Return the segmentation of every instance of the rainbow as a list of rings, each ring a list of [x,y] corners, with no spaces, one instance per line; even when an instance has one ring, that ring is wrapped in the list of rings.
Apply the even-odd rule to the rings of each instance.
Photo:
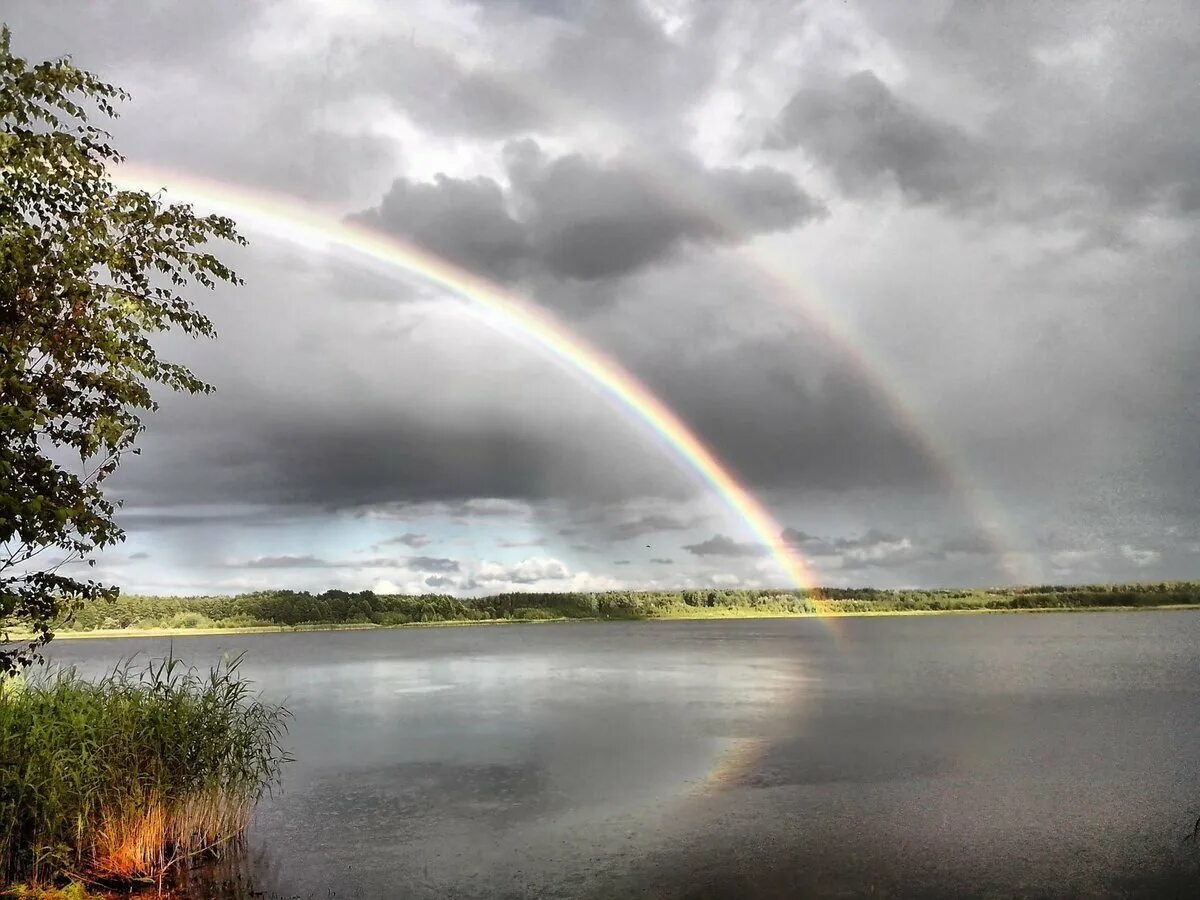
[[[769,552],[793,587],[807,590],[823,612],[815,578],[800,556],[782,540],[783,528],[692,430],[666,405],[625,368],[561,324],[544,309],[405,240],[292,200],[237,186],[126,163],[110,171],[110,178],[119,189],[155,192],[169,190],[181,200],[238,218],[239,222],[285,240],[336,247],[411,274],[458,295],[530,339],[545,352],[581,374],[655,434],[666,447],[709,486]]]
[[[888,402],[893,420],[922,452],[972,516],[979,531],[997,555],[1008,577],[1015,583],[1037,583],[1044,575],[1031,561],[1012,551],[1023,543],[996,496],[966,464],[911,390],[906,390],[900,373],[886,363],[881,353],[872,352],[862,334],[830,303],[820,302],[815,292],[751,241],[736,252],[748,270],[756,275],[768,298],[800,312],[809,323],[819,326],[827,343],[836,347],[868,383],[877,388]],[[644,187],[684,210],[703,216],[740,244],[750,235],[722,197],[704,194],[690,178],[682,181],[643,146],[643,138],[607,116],[601,123],[626,150],[645,174]],[[475,77],[483,77],[557,118],[569,121],[578,115],[578,104],[546,80],[522,77],[516,72],[476,65],[469,68]],[[463,58],[463,48],[439,42],[437,33],[424,34],[422,41],[457,59]],[[603,111],[595,108],[588,110],[591,117],[603,116]]]

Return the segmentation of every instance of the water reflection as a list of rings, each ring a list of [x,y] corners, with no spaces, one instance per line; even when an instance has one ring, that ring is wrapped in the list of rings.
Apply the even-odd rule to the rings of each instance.
[[[1200,614],[1152,614],[845,621],[848,642],[838,644],[814,621],[651,623],[212,637],[175,641],[175,653],[199,665],[245,650],[244,670],[272,700],[285,700],[296,716],[290,738],[296,758],[280,794],[262,803],[249,835],[247,855],[207,889],[212,897],[376,897],[627,896],[652,884],[654,896],[678,896],[707,879],[745,892],[755,885],[790,884],[861,894],[872,885],[928,886],[945,877],[999,891],[1014,873],[1045,888],[1053,878],[1110,879],[1146,866],[1180,840],[1179,823],[1200,816],[1200,773],[1191,762],[1200,739]],[[145,655],[162,655],[163,641],[78,641],[51,645],[56,660],[99,672],[136,647]],[[1079,880],[1073,893],[1097,893],[1096,884]]]

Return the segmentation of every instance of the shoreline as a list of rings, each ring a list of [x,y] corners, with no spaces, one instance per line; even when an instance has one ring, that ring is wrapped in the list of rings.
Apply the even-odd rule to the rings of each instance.
[[[1151,606],[1107,606],[976,609],[848,611],[824,613],[794,613],[712,608],[713,612],[692,612],[676,615],[637,617],[560,617],[544,619],[504,619],[454,620],[383,625],[369,623],[238,626],[226,628],[205,628],[99,629],[84,631],[64,631],[54,634],[54,641],[91,639],[208,636],[231,634],[275,634],[319,632],[395,630],[414,628],[525,625],[549,625],[573,622],[601,623],[606,622],[655,622],[764,619],[819,619],[944,616],[994,614],[1049,614],[1108,613],[1200,610],[1199,604],[1164,604]],[[33,636],[13,632],[9,637],[12,641],[27,640]]]

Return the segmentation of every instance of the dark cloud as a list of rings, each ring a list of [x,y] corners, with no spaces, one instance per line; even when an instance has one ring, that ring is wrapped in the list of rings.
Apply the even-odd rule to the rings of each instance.
[[[817,215],[820,209],[785,172],[761,166],[748,169],[710,168],[684,156],[660,162],[651,170],[630,159],[599,163],[577,153],[548,160],[531,141],[508,149],[510,177],[519,203],[528,210],[527,220],[536,259],[552,276],[593,281],[623,275],[668,257],[684,243],[742,241],[753,234],[788,229]],[[733,227],[693,199],[704,198],[723,217],[732,217]],[[683,195],[667,184],[687,185]]]
[[[684,545],[683,549],[697,556],[707,556],[741,558],[759,557],[765,555],[767,551],[761,544],[739,542],[723,534],[717,534],[707,540],[694,544]]]
[[[300,7],[235,3],[200,12],[185,3],[73,5],[55,1],[6,10],[19,53],[74,55],[135,94],[116,127],[119,146],[133,159],[361,210],[373,221],[572,317],[569,326],[643,379],[780,519],[806,525],[790,537],[831,579],[878,584],[982,583],[1009,579],[998,559],[1023,555],[1054,580],[1193,576],[1200,543],[1197,284],[1200,211],[1200,21],[1186,3],[897,4],[881,0],[787,8],[703,3],[674,7],[669,17],[636,2],[504,2],[437,10],[472,33],[470,48],[448,48],[420,11],[380,8],[367,36],[352,17],[330,16],[296,43]],[[427,588],[463,592],[570,578],[576,561],[630,556],[629,582],[663,573],[611,543],[666,531],[729,530],[681,467],[640,429],[508,332],[495,337],[437,289],[253,231],[251,248],[230,258],[249,279],[245,291],[196,295],[218,324],[218,343],[163,342],[219,386],[213,398],[166,398],[136,458],[110,484],[131,505],[119,514],[146,559],[120,558],[123,571],[156,572],[154,585],[183,583],[165,568],[196,561],[190,584],[233,589],[283,568],[295,583],[368,586],[409,560],[273,556],[280,547],[325,547],[352,528],[359,546],[420,549],[424,531],[448,545],[469,533],[473,555],[546,536],[562,559],[485,565],[481,580],[429,573]],[[723,557],[689,550],[674,576],[703,584]],[[798,184],[811,178],[832,194],[826,215]],[[231,576],[227,560],[251,560]]]
[[[674,560],[670,558],[651,558],[650,561],[651,563],[659,565],[674,565]]]
[[[643,535],[668,531],[686,530],[696,524],[694,519],[678,517],[662,513],[649,513],[636,518],[621,521],[609,527],[607,531],[608,536],[614,540],[623,540],[635,538]]]
[[[870,529],[861,536],[851,537],[841,537],[828,539],[815,536],[796,529],[785,528],[782,534],[782,541],[789,546],[803,550],[806,554],[814,556],[829,556],[851,551],[869,550],[881,546],[902,543],[909,539],[877,529]]]
[[[869,0],[859,5],[867,20],[911,70],[903,88],[891,87],[868,69],[841,79],[813,66],[777,119],[766,141],[774,148],[800,147],[833,172],[846,190],[860,194],[891,181],[911,202],[988,206],[1025,219],[1085,230],[1092,242],[1133,241],[1121,215],[1148,208],[1191,217],[1200,191],[1200,151],[1189,124],[1200,114],[1200,95],[1192,88],[1200,74],[1200,30],[1183,3],[1153,3],[1153,11],[1110,0],[1085,0],[1079,3],[950,4],[907,15],[888,2]],[[951,101],[939,107],[913,100],[913,85]]]
[[[258,412],[252,391],[232,405],[247,404],[244,413],[221,417],[220,428],[196,430],[187,443],[156,455],[156,465],[132,465],[122,474],[121,491],[139,503],[169,504],[204,495],[213,501],[277,504],[277,518],[309,511],[356,511],[381,517],[410,518],[419,505],[439,501],[438,514],[463,521],[527,516],[529,501],[565,496],[637,496],[678,489],[684,483],[681,473],[668,471],[656,457],[642,452],[634,466],[616,470],[604,465],[608,443],[623,443],[617,433],[603,434],[569,420],[537,419],[536,410],[515,418],[484,415],[462,422],[439,417],[436,407],[423,413],[391,409],[377,413],[347,404],[340,413],[318,418],[302,410]],[[184,515],[178,524],[197,524],[194,516]]]
[[[415,183],[403,178],[396,179],[377,207],[357,216],[360,221],[404,236],[431,251],[475,272],[502,279],[514,278],[529,255],[525,228],[508,214],[504,195],[496,181],[481,177],[469,180],[461,180],[439,175],[433,183]]]
[[[986,145],[975,141],[950,124],[941,121],[897,97],[873,72],[863,71],[839,81],[804,85],[792,98],[782,112],[767,142],[773,149],[801,146],[834,172],[845,189],[855,193],[877,187],[883,178],[890,178],[906,197],[916,202],[965,202],[976,198],[988,187],[986,177],[992,165]]]
[[[577,153],[549,158],[534,141],[524,140],[505,147],[505,158],[512,190],[508,194],[491,178],[462,180],[439,175],[432,184],[397,179],[378,206],[357,215],[359,220],[403,236],[471,270],[504,280],[543,274],[560,279],[594,281],[624,276],[668,258],[685,245],[740,242],[754,235],[796,227],[822,211],[786,172],[762,166],[747,168],[710,168],[681,153],[648,167],[631,158],[601,161]],[[684,193],[668,185],[688,185]]]
[[[654,352],[645,363],[649,383],[706,438],[719,456],[754,483],[814,489],[839,489],[854,485],[934,485],[940,477],[909,425],[895,413],[894,402],[878,384],[870,384],[830,347],[787,332],[739,339],[728,333],[715,348],[702,355],[665,356]]]
[[[784,543],[795,548],[804,556],[825,562],[833,561],[839,569],[851,569],[875,567],[887,567],[939,559],[943,556],[943,549],[927,547],[907,537],[894,534],[878,529],[870,529],[861,535],[849,537],[821,538],[796,529],[785,528],[781,536]]]

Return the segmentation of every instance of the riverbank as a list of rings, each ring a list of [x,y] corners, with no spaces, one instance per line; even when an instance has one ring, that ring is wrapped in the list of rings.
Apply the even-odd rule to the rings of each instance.
[[[316,623],[291,626],[275,625],[204,627],[115,628],[57,632],[55,640],[208,636],[230,634],[262,634],[390,630],[408,628],[526,625],[534,624],[549,625],[572,622],[639,621],[648,622],[762,619],[830,619],[853,618],[1072,613],[1108,613],[1161,611],[1200,610],[1200,604],[1164,604],[1163,605],[1011,608],[969,608],[930,610],[868,610],[821,613],[760,611],[751,609],[696,609],[643,617],[561,617],[534,619],[492,619],[419,622],[391,624],[357,623]],[[17,642],[32,636],[14,633],[10,637]]]

